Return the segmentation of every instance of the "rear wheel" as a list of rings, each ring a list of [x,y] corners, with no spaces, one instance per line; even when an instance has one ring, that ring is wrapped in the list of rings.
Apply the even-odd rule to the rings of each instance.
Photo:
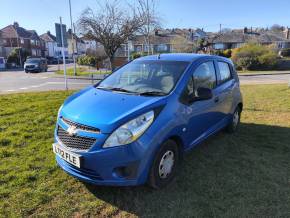
[[[232,133],[236,132],[240,123],[241,112],[241,108],[239,106],[235,109],[235,113],[234,111],[231,121],[227,127],[227,132]]]
[[[154,160],[150,171],[149,180],[148,182],[150,186],[156,189],[158,189],[162,188],[166,186],[171,182],[175,175],[179,162],[179,152],[178,145],[173,140],[169,140],[163,143],[163,144],[157,153]]]

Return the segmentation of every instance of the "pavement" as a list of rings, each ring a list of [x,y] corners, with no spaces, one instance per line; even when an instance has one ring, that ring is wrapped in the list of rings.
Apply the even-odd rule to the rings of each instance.
[[[22,71],[6,71],[0,72],[0,94],[14,93],[27,92],[33,92],[55,90],[65,90],[64,79],[61,75],[55,75],[54,73],[58,68],[57,64],[52,66],[50,66],[48,72],[40,73],[31,73],[27,74]],[[269,74],[269,71],[266,75],[264,74],[255,74],[257,75],[249,74],[239,74],[240,81],[242,85],[270,84],[278,84],[282,83],[287,84],[290,80],[290,70],[289,72],[277,73]],[[83,88],[93,84],[102,79],[104,76],[100,75],[92,81],[90,78],[84,77],[80,78],[68,77],[68,88],[74,90]],[[68,67],[72,67],[72,65],[68,65]]]

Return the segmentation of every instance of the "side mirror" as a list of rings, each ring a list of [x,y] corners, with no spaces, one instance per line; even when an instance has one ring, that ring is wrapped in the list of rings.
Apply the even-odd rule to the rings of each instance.
[[[195,97],[194,101],[195,100],[207,100],[212,98],[213,97],[212,90],[208,88],[199,87],[197,90],[196,94],[198,95],[196,96]]]

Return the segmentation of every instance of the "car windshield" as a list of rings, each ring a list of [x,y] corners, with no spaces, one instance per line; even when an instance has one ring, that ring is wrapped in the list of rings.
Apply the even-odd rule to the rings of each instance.
[[[39,63],[40,60],[38,59],[28,59],[27,58],[26,63]]]
[[[189,62],[177,61],[165,61],[159,60],[157,61],[134,61],[124,66],[116,71],[111,75],[98,84],[97,88],[102,89],[125,92],[138,94],[143,95],[165,95],[169,93],[174,87],[184,70],[188,66]]]

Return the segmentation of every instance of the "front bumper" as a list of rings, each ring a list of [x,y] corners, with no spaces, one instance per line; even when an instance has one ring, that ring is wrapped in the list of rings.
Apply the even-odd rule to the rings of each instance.
[[[57,164],[65,171],[69,174],[83,181],[98,185],[106,185],[127,186],[144,184],[147,180],[147,176],[149,171],[153,149],[150,145],[150,138],[144,134],[136,141],[128,145],[109,148],[100,148],[97,144],[92,147],[97,147],[97,149],[92,148],[88,151],[70,151],[82,156],[81,168],[76,167],[62,159],[57,154],[56,157]],[[55,142],[59,142],[56,136]]]
[[[33,67],[27,68],[28,67],[24,68],[25,72],[36,72],[40,71],[40,68],[38,67]]]

